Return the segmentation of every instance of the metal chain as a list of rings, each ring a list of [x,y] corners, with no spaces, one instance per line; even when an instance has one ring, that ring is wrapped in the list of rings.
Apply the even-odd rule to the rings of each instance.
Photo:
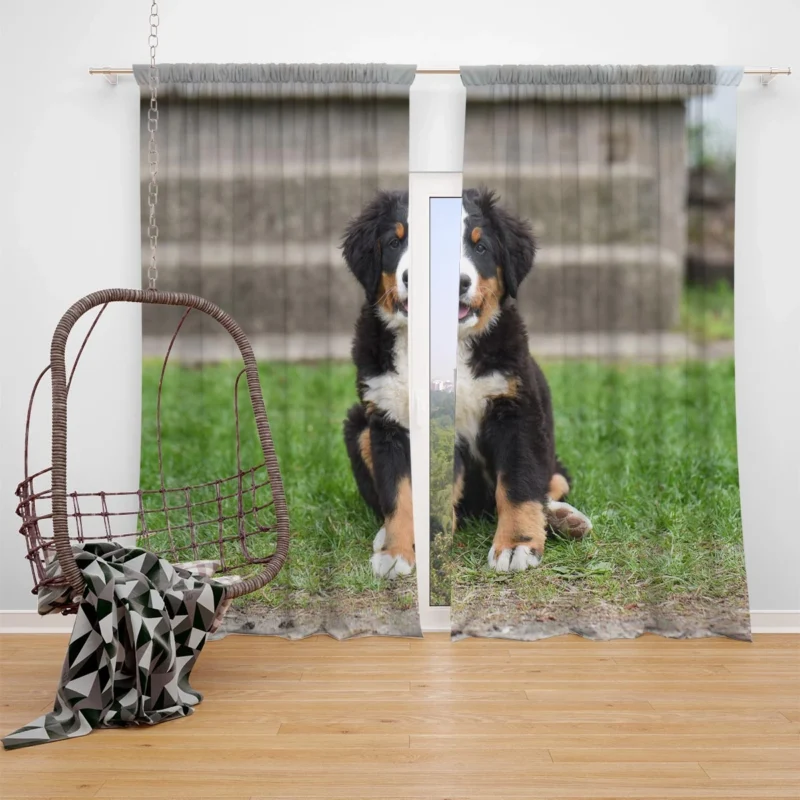
[[[158,29],[159,21],[158,6],[156,2],[152,2],[149,16],[150,30],[148,40],[150,52],[150,62],[149,79],[151,96],[147,119],[147,125],[149,136],[148,158],[150,177],[148,192],[149,219],[148,230],[148,235],[150,242],[150,264],[148,268],[148,276],[149,290],[156,291],[156,283],[158,275],[157,258],[158,227],[156,221],[156,208],[158,197],[158,186],[157,179],[159,163],[159,158],[156,143],[156,133],[158,126],[158,91],[159,79],[156,64],[156,51],[158,44]]]

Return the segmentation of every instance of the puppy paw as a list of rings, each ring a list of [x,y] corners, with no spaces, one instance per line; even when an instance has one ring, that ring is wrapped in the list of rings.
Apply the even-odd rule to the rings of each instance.
[[[546,508],[546,518],[549,525],[558,533],[564,536],[575,539],[583,538],[592,528],[592,523],[588,517],[568,503],[556,501],[550,501]]]
[[[375,535],[373,542],[373,555],[370,560],[374,575],[378,577],[391,579],[412,573],[415,563],[415,555],[412,549],[409,553],[402,547],[394,547],[386,545],[387,534],[384,526]]]
[[[371,563],[374,574],[378,577],[391,579],[410,574],[413,570],[415,564],[413,555],[409,558],[398,553],[392,553],[388,551],[381,551],[374,554],[371,559]]]
[[[518,545],[514,547],[506,547],[499,549],[493,544],[488,553],[488,563],[490,568],[498,572],[523,571],[529,568],[535,568],[541,563],[542,554],[525,545]]]

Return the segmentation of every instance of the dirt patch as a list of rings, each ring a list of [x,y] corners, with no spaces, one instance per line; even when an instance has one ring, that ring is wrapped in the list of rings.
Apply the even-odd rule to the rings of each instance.
[[[295,640],[318,634],[326,634],[338,640],[374,635],[418,638],[422,636],[415,593],[410,604],[409,587],[404,587],[401,594],[388,588],[383,592],[367,592],[357,596],[343,591],[316,597],[302,596],[302,607],[288,598],[286,603],[276,606],[247,602],[231,608],[226,615],[221,628],[210,640],[216,640],[232,634],[269,635]]]
[[[468,603],[454,605],[451,611],[453,641],[471,637],[509,639],[531,641],[573,633],[592,640],[631,639],[649,632],[672,638],[726,637],[746,641],[751,641],[747,596],[734,596],[720,600],[681,597],[656,604],[631,607],[606,602],[587,593],[562,597],[540,604],[522,601],[512,590],[486,587],[476,592],[473,586]],[[344,591],[315,596],[299,593],[290,594],[274,605],[250,601],[242,602],[229,609],[221,629],[210,639],[217,640],[231,634],[276,636],[294,640],[324,633],[338,640],[374,635],[418,638],[422,636],[415,592],[407,586],[356,595]]]
[[[645,607],[628,608],[585,598],[585,603],[576,602],[576,598],[556,600],[538,608],[525,607],[504,597],[473,597],[469,604],[452,609],[452,637],[454,641],[470,637],[499,638],[531,641],[573,633],[592,640],[607,640],[621,638],[635,638],[645,633],[653,633],[672,638],[690,639],[721,636],[751,642],[750,622],[746,599],[736,597],[718,601],[683,598]]]

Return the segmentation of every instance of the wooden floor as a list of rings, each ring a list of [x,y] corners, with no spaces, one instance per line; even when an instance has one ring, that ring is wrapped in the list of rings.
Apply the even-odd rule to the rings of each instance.
[[[532,643],[469,639],[452,645],[443,635],[417,640],[370,638],[341,643],[320,637],[298,642],[236,635],[208,645],[194,673],[193,683],[206,697],[193,716],[150,728],[96,731],[86,738],[0,753],[1,797],[188,798],[425,798],[683,798],[800,798],[800,636],[760,636],[751,644],[725,640],[674,641],[648,636],[638,640],[600,643],[567,637]],[[64,636],[0,636],[0,733],[6,733],[50,709],[66,643]]]

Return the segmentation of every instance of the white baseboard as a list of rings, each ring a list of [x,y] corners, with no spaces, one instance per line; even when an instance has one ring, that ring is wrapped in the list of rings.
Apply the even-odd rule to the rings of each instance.
[[[58,614],[39,616],[34,610],[16,611],[0,611],[0,633],[47,633],[70,633],[74,622],[74,615],[65,616]],[[751,611],[751,628],[753,633],[790,634],[800,634],[800,611],[780,610],[770,611]],[[449,609],[437,609],[435,616],[422,626],[424,632],[439,632],[449,629]]]
[[[800,633],[800,610],[768,610],[764,611],[750,611],[752,633],[777,633],[796,634]]]
[[[420,622],[423,633],[438,633],[451,631],[450,612],[450,607],[439,606],[441,607],[424,607],[420,608]]]
[[[55,633],[68,633],[72,631],[75,615],[50,614],[42,617],[34,610],[24,610],[8,611],[0,610],[0,634]]]

